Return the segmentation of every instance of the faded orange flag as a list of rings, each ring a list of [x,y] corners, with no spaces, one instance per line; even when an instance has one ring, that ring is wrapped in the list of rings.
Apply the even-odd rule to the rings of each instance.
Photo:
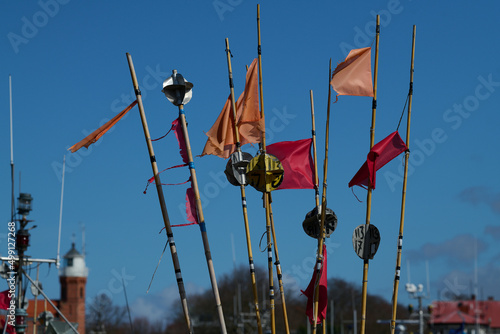
[[[340,95],[365,96],[374,97],[371,69],[371,47],[364,48],[351,50],[346,58],[342,63],[338,64],[333,73],[330,84],[337,93],[337,97]]]
[[[79,142],[70,147],[68,150],[74,153],[84,146],[87,148],[94,143],[112,127],[131,109],[137,104],[137,100],[136,100],[109,121],[100,127],[89,135]]]
[[[264,120],[261,117],[259,109],[258,80],[258,74],[257,59],[254,60],[247,71],[245,89],[236,102],[236,116],[239,129],[240,139],[240,144],[243,145],[249,143],[259,143],[265,128]],[[229,157],[232,153],[236,151],[236,141],[234,131],[234,123],[231,102],[231,96],[229,96],[222,110],[214,124],[206,134],[208,139],[201,156],[208,154],[215,155],[225,159]]]

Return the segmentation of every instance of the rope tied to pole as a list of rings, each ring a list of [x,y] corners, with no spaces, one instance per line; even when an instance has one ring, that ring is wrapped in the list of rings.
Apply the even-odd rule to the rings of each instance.
[[[263,238],[268,234],[268,231],[265,231],[262,235],[259,242],[259,251],[261,252],[265,252],[267,249],[268,248],[272,245],[272,242],[270,242],[266,245],[264,249],[262,250],[261,246]]]
[[[403,117],[405,113],[407,104],[410,96],[412,92],[412,88],[410,88],[410,91],[407,96],[406,99],[401,115],[401,117],[400,117],[396,131],[398,131]]]
[[[169,244],[169,240],[167,238],[167,241],[165,245],[161,255],[159,259],[158,263],[153,273],[150,283],[146,292],[147,294],[149,291],[151,286],[155,275],[160,263],[162,258],[164,254],[168,244]],[[159,232],[161,233],[161,232],[163,229]]]

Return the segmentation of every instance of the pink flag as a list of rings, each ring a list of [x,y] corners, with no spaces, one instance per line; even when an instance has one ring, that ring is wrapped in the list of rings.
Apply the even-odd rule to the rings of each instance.
[[[358,171],[349,183],[349,187],[356,185],[363,187],[370,184],[372,189],[375,189],[376,177],[376,171],[378,170],[401,153],[409,149],[407,147],[399,135],[397,130],[378,143],[373,146],[367,156],[367,160]]]
[[[279,142],[268,146],[267,145],[266,152],[275,156],[279,159],[284,170],[284,174],[282,184],[276,189],[314,189],[314,181],[313,162],[311,152],[312,138],[300,140]]]
[[[194,191],[192,185],[191,186],[191,187],[186,190],[186,208],[187,220],[194,224],[199,224],[194,193]]]
[[[177,138],[180,150],[180,154],[184,163],[186,164],[189,162],[184,134],[182,130],[182,126],[181,126],[178,118],[172,122],[172,128],[170,128],[174,130],[176,137]]]

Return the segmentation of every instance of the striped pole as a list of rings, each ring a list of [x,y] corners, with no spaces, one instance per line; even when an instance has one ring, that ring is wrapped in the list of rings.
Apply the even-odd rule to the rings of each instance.
[[[258,299],[258,295],[254,264],[252,250],[247,209],[246,197],[244,184],[240,184],[241,198],[244,222],[248,256],[252,286],[252,291],[254,299],[255,314],[257,323],[258,333],[262,334],[262,327]],[[228,38],[225,39],[226,45],[226,49],[228,68],[231,99],[233,114],[235,135],[237,152],[241,155],[241,149],[238,125],[236,115],[236,104],[235,100],[233,79],[232,75],[231,56],[229,46]]]
[[[212,289],[216,303],[216,307],[222,334],[226,334],[227,332],[219,293],[209,244],[200,196],[196,173],[189,138],[187,126],[184,109],[182,103],[179,106],[179,118],[184,136],[188,158],[188,164],[191,176],[192,183],[195,196],[195,201],[197,210],[200,229],[209,273]]]
[[[158,197],[160,204],[163,219],[166,231],[174,268],[185,321],[188,329],[188,333],[193,333],[192,323],[189,314],[186,295],[180,267],[177,251],[166,206],[162,187],[159,175],[155,156],[143,106],[141,92],[139,89],[138,83],[131,55],[127,53],[127,58],[138,105],[139,110],[147,146],[156,186]]]
[[[374,145],[375,129],[376,108],[377,106],[376,100],[377,96],[377,87],[378,65],[379,44],[380,26],[380,17],[381,16],[377,15],[376,34],[376,50],[375,54],[374,77],[373,95],[372,110],[372,119],[370,131],[370,151]],[[367,287],[368,278],[369,260],[365,258],[363,268],[362,293],[361,318],[361,334],[365,334],[366,320]],[[371,214],[372,188],[370,182],[368,185],[366,219],[365,223],[367,227],[370,223]]]
[[[400,278],[401,260],[403,240],[403,236],[405,212],[406,191],[407,183],[408,163],[410,151],[408,149],[405,153],[404,176],[403,182],[402,197],[401,211],[399,232],[398,239],[397,251],[396,268],[394,281],[392,305],[391,334],[394,334],[395,330],[397,307],[398,291]],[[413,29],[410,75],[410,84],[408,98],[407,132],[406,135],[406,145],[409,149],[410,129],[411,111],[413,91],[414,58],[415,50],[415,45],[416,27],[414,24]]]
[[[331,72],[331,58],[329,64],[328,96],[326,128],[325,139],[325,148],[324,169],[323,171],[324,177],[322,193],[321,218],[320,229],[320,235],[318,238],[318,246],[316,264],[315,268],[316,272],[316,278],[313,303],[313,329],[312,333],[316,334],[317,326],[317,319],[319,302],[319,288],[320,276],[323,263],[323,248],[325,233],[326,203],[327,178],[328,162],[329,136],[330,109],[331,101],[331,90],[330,86]]]

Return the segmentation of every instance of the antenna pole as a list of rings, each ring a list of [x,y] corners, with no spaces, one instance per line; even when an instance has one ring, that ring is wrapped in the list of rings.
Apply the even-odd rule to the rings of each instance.
[[[85,259],[85,226],[86,225],[82,224],[82,254]]]
[[[14,169],[13,146],[13,121],[12,94],[12,90],[11,75],[9,75],[9,91],[10,113],[10,144],[11,154],[10,158],[11,172],[11,190],[12,194],[11,201],[11,216],[9,220],[9,221],[13,222],[14,221],[15,211],[15,202],[14,179]]]
[[[124,293],[126,304],[129,320],[129,322],[132,334],[134,334],[133,324],[132,321],[129,305],[127,296],[126,289],[123,277],[122,278],[122,282]]]
[[[58,241],[57,251],[56,264],[56,268],[59,268],[60,264],[60,249],[61,237],[62,221],[63,205],[64,187],[65,167],[65,154],[63,157],[63,163],[61,184],[61,190],[60,211],[59,220]]]

